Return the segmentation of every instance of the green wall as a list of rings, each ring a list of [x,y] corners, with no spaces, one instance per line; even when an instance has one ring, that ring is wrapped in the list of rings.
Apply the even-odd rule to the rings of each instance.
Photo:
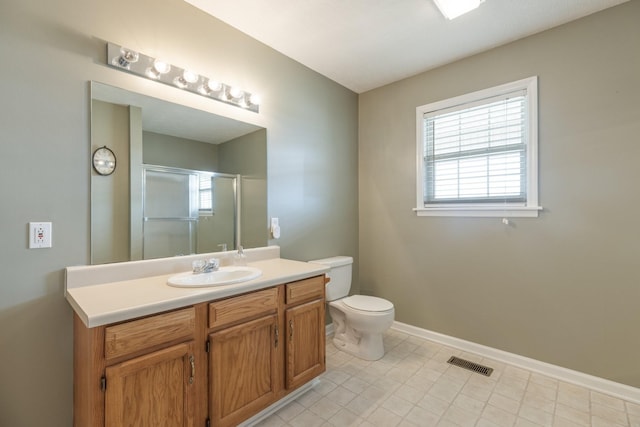
[[[91,147],[92,154],[98,147],[107,146],[116,153],[116,169],[111,175],[101,176],[92,169],[91,174],[91,213],[92,217],[91,226],[91,263],[96,264],[127,261],[131,260],[130,253],[130,179],[129,168],[130,162],[129,155],[130,111],[128,106],[117,105],[96,100],[91,100],[91,130],[92,134]]]
[[[0,70],[0,118],[2,171],[0,177],[0,349],[0,426],[21,427],[41,425],[67,427],[72,424],[72,311],[64,298],[64,267],[90,263],[90,80],[94,80],[268,128],[268,214],[281,218],[282,238],[270,243],[282,245],[282,257],[303,260],[341,254],[358,256],[357,189],[357,95],[179,0],[151,1],[57,0],[51,3],[33,0],[3,0],[0,9],[0,56],[5,59]],[[106,41],[117,43],[187,66],[262,95],[263,103],[259,115],[105,67]],[[54,224],[52,249],[27,249],[27,222],[50,221]]]
[[[268,214],[267,198],[267,164],[264,160],[267,155],[267,146],[263,143],[267,138],[267,129],[262,129],[218,145],[220,160],[220,172],[242,175],[241,184],[241,240],[240,244],[247,248],[264,246],[264,241],[268,239],[269,235],[267,218]]]
[[[640,2],[632,1],[585,18],[387,86],[362,94],[359,101],[360,289],[392,300],[398,321],[637,387],[640,383],[640,344],[635,333],[640,321],[640,270],[637,263],[640,252],[640,195],[637,186],[640,181],[640,31]],[[412,210],[416,202],[416,159],[415,112],[417,106],[535,75],[539,76],[539,176],[540,202],[544,209],[539,218],[513,219],[507,228],[499,218],[416,217]]]
[[[218,164],[218,146],[214,144],[146,131],[143,131],[143,164],[160,165],[193,170],[204,171],[216,171]]]

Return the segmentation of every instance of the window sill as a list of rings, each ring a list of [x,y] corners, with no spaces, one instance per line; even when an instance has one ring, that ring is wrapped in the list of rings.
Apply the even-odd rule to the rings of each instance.
[[[501,218],[534,217],[538,217],[538,213],[544,208],[536,206],[455,206],[435,206],[426,208],[413,208],[417,216],[437,216],[460,217],[496,217]]]

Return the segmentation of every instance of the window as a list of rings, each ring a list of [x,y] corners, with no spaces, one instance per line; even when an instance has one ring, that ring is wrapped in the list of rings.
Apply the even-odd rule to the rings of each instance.
[[[418,107],[417,112],[417,150],[418,156],[417,191],[417,206],[416,211],[419,216],[467,216],[536,217],[540,209],[537,198],[537,77],[527,79]]]
[[[208,216],[213,215],[213,174],[207,173],[198,173],[199,181],[199,216]]]

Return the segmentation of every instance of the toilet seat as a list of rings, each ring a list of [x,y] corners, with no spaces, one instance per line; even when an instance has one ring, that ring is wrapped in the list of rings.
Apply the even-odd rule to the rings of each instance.
[[[394,307],[390,301],[381,298],[363,295],[353,295],[348,297],[343,298],[342,301],[345,305],[353,309],[362,311],[373,312],[385,312],[393,309]]]

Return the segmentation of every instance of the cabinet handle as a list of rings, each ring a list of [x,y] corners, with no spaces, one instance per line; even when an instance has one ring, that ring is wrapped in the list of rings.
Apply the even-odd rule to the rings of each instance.
[[[279,329],[277,325],[275,327],[275,348],[279,347],[278,346],[279,338]]]
[[[289,328],[290,338],[292,341],[293,337],[294,328],[293,325],[293,320],[290,320],[289,323]]]
[[[195,375],[195,359],[193,355],[190,355],[189,360],[191,368],[191,375],[189,379],[189,384],[193,384]]]

